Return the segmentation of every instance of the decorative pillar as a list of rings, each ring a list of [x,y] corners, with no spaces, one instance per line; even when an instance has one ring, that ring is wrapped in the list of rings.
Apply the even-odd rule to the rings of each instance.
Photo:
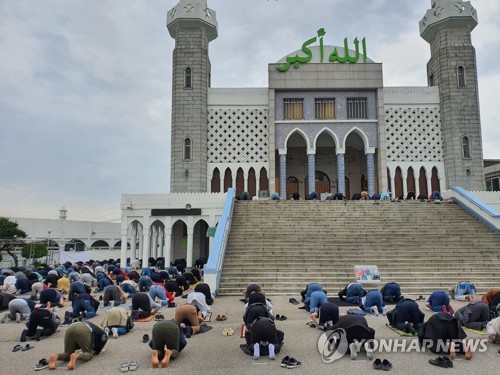
[[[444,185],[443,179],[440,176],[439,178],[439,183],[440,193],[441,193],[445,190]]]
[[[151,237],[149,232],[149,228],[144,228],[143,231],[143,255],[142,259],[143,261],[142,265],[144,269],[149,267],[148,261],[150,256],[150,243]]]
[[[280,197],[281,199],[286,200],[286,156],[287,151],[286,148],[282,148],[284,149],[279,149],[280,165]]]
[[[345,148],[337,148],[337,180],[338,178],[337,188],[338,192],[343,194],[345,197],[345,167],[344,160],[345,152]]]
[[[415,192],[417,198],[420,194],[419,179],[417,178],[415,178],[415,189],[416,191]]]
[[[375,149],[369,148],[366,155],[367,157],[367,175],[368,193],[371,198],[375,193],[375,164],[374,159]]]
[[[307,150],[308,162],[308,177],[309,175],[308,182],[309,194],[313,193],[311,192],[316,192],[315,179],[315,148],[312,148]]]
[[[137,235],[135,231],[137,229],[133,229],[133,233],[131,237],[131,255],[130,253],[131,260],[137,258],[136,249],[137,251]]]
[[[164,238],[165,244],[163,250],[163,256],[165,259],[165,267],[167,268],[169,267],[172,260],[172,228],[165,228],[165,234]]]
[[[391,173],[391,198],[396,198],[395,193],[395,172],[393,173]]]
[[[187,267],[190,268],[193,266],[193,245],[194,229],[192,226],[188,226],[187,235],[187,255],[186,259]]]
[[[260,173],[258,174],[256,174],[256,195],[259,196],[260,184]]]
[[[164,238],[164,233],[163,228],[159,228],[158,235],[158,248],[157,257],[163,257]]]
[[[140,260],[143,259],[143,248],[144,250],[143,231],[141,230],[139,231],[138,231],[139,249],[138,259]]]
[[[247,192],[248,192],[248,173],[245,173],[244,176],[244,190],[242,191]]]
[[[223,174],[221,174],[220,181],[220,192],[223,193],[224,193],[224,181],[225,179]]]
[[[432,193],[432,189],[431,178],[430,174],[426,173],[427,185],[428,196],[429,195],[433,194]]]

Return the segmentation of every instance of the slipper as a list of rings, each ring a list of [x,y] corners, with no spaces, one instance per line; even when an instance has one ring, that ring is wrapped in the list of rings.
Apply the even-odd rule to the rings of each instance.
[[[227,334],[228,336],[232,336],[234,334],[234,330],[232,328],[228,328],[227,330]]]
[[[223,337],[224,336],[227,336],[228,334],[228,329],[226,328],[224,328],[222,332]]]
[[[14,347],[12,350],[14,352],[16,352],[22,350],[21,344],[20,346],[19,344],[15,346]]]
[[[124,373],[124,372],[128,372],[129,370],[129,364],[127,363],[122,363],[120,366],[120,371]]]
[[[446,368],[450,368],[453,367],[453,362],[447,357],[437,357],[439,358],[429,360],[429,363],[435,366]]]
[[[130,362],[129,367],[129,371],[134,371],[139,367],[139,363],[134,361],[132,362]]]
[[[299,303],[295,298],[290,298],[289,301],[289,303],[296,305],[300,304]]]
[[[373,363],[373,366],[375,370],[382,370],[382,361],[380,359],[376,359]]]
[[[216,320],[217,321],[221,321],[221,315],[217,315]]]
[[[142,342],[144,343],[148,343],[149,341],[149,336],[148,334],[144,334],[143,337]]]
[[[26,344],[26,346],[20,350],[25,351],[26,351],[34,348],[35,347],[29,344]]]
[[[48,367],[48,362],[46,359],[42,359],[37,363],[34,368],[35,370],[36,371],[44,369]]]
[[[224,321],[228,319],[226,315],[221,315],[220,317],[220,321]]]

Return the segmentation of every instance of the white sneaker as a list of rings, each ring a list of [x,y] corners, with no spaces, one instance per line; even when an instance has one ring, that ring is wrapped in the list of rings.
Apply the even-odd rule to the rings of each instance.
[[[350,345],[349,343],[350,354],[351,360],[356,360],[357,356],[356,344],[355,343],[351,343]]]
[[[373,315],[378,316],[379,314],[379,312],[377,306],[372,306],[371,310]]]
[[[110,331],[108,327],[105,327],[104,330],[107,336],[109,337],[110,333]]]
[[[373,359],[374,355],[373,350],[370,346],[369,343],[365,343],[365,349],[367,356],[368,359],[371,360]]]
[[[119,335],[118,334],[118,328],[114,327],[112,329],[112,333],[114,338],[117,339]]]
[[[385,316],[387,315],[387,308],[385,305],[383,308],[382,315]]]
[[[19,312],[16,312],[15,316],[16,318],[16,322],[19,323],[21,322],[21,316]]]
[[[6,313],[2,318],[0,322],[3,324],[4,323],[5,323],[8,317],[9,313]]]

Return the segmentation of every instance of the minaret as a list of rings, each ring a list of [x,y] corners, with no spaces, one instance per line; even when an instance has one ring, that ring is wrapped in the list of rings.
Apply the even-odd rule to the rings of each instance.
[[[484,190],[485,185],[484,178],[477,72],[475,50],[471,42],[471,32],[478,24],[476,11],[468,1],[452,0],[432,0],[432,7],[426,14],[420,22],[420,35],[430,44],[431,52],[431,57],[427,65],[428,86],[439,86],[440,98],[441,124],[443,137],[444,161],[446,176],[446,188],[450,188],[458,185],[468,190]]]
[[[171,192],[207,192],[207,119],[208,115],[207,102],[208,88],[210,84],[210,63],[208,55],[208,43],[217,37],[217,24],[215,11],[208,8],[206,0],[182,0],[167,14],[167,26],[170,34],[175,40],[175,48],[173,54],[172,89],[171,160]]]

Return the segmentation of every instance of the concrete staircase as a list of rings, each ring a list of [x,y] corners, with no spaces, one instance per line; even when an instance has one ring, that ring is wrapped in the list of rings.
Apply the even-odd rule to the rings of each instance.
[[[282,202],[240,201],[235,204],[234,216],[222,273],[219,294],[224,295],[239,295],[249,282],[259,282],[268,294],[296,294],[311,282],[319,282],[333,294],[344,288],[347,283],[353,280],[353,268],[355,264],[377,265],[381,274],[383,284],[393,280],[401,285],[403,293],[416,295],[429,293],[438,289],[447,289],[460,280],[472,281],[481,294],[493,287],[500,287],[500,235],[494,234],[456,205],[415,202],[381,202],[377,205],[372,201],[286,201]]]

